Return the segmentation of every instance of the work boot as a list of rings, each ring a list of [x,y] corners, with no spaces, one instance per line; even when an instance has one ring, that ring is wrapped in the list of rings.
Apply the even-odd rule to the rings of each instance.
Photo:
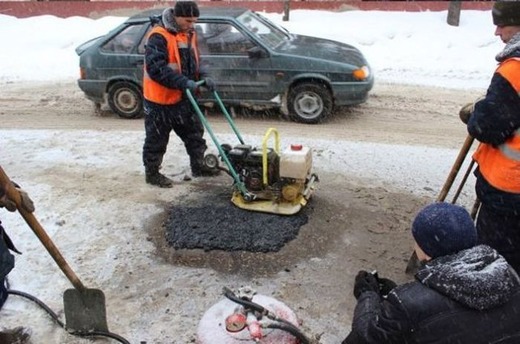
[[[173,185],[173,181],[162,174],[157,171],[159,170],[156,170],[152,171],[147,171],[146,174],[146,183],[157,186],[161,188],[171,188]]]

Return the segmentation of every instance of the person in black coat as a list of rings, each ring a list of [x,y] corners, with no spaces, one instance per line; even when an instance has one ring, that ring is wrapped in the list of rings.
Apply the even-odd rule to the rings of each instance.
[[[520,343],[520,279],[514,270],[499,253],[487,245],[477,245],[477,231],[469,213],[461,206],[445,203],[434,203],[423,208],[417,215],[412,224],[412,233],[416,243],[415,250],[423,265],[419,268],[414,281],[399,286],[387,279],[380,278],[375,274],[360,270],[355,280],[354,295],[357,299],[351,332],[341,344],[490,344],[507,344]]]
[[[6,278],[9,272],[13,269],[14,265],[14,256],[10,252],[8,244],[9,238],[6,233],[0,221],[0,310],[8,297],[6,285]]]
[[[14,267],[15,261],[14,257],[11,253],[11,251],[16,253],[21,254],[17,249],[10,238],[2,225],[0,220],[0,310],[8,297],[7,286],[7,276]],[[29,212],[33,212],[35,210],[33,201],[25,191],[17,184],[11,181],[11,185],[4,185],[0,184],[0,209],[3,208],[11,212],[15,212],[17,209],[17,205],[13,199],[9,198],[8,189],[11,188],[15,189],[19,193],[21,204],[19,205]],[[4,343],[1,340],[0,343]]]
[[[13,270],[16,261],[10,251],[21,254],[16,248],[4,229],[0,220],[0,308],[1,310],[8,297],[7,280],[7,275]],[[0,343],[18,343],[22,344],[26,343],[30,343],[30,329],[21,326],[12,329],[0,328]],[[4,185],[0,184],[0,209],[4,208],[11,212],[17,211],[17,206],[14,201],[9,198],[7,194],[7,189],[10,185]],[[11,184],[19,191],[23,208],[30,212],[34,212],[34,204],[26,192],[19,188],[15,182]]]
[[[14,257],[10,251],[12,251],[20,254],[5,231],[0,220],[0,308],[1,310],[8,297],[7,280],[7,276],[14,267]],[[30,329],[20,326],[10,329],[4,328],[0,328],[0,343],[4,344],[17,343],[21,344],[30,343]],[[2,186],[0,186],[0,208],[6,208],[10,211],[14,211],[15,207],[16,207],[12,201],[7,200],[3,191]]]

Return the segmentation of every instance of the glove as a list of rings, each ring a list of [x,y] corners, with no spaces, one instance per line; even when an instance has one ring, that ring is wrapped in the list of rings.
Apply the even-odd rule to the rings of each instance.
[[[459,112],[459,117],[464,124],[467,124],[472,113],[473,113],[475,106],[476,103],[481,100],[485,98],[485,96],[482,96],[478,98],[473,102],[467,104],[462,107]]]
[[[12,212],[16,211],[16,204],[5,195],[4,196],[0,198],[0,208],[5,208],[9,211]]]
[[[377,277],[377,279],[379,286],[379,291],[381,296],[387,296],[397,285],[395,282],[389,279],[385,278],[381,278]]]
[[[186,89],[188,89],[192,92],[194,92],[196,91],[198,87],[195,81],[191,80],[188,80],[186,84]]]
[[[4,207],[9,211],[13,212],[17,210],[16,205],[12,200],[8,198],[7,193],[7,188],[10,187],[6,184],[7,185],[0,185],[0,208],[4,208]]]
[[[18,188],[18,192],[19,191],[22,203],[22,207],[27,211],[31,213],[34,212],[35,208],[34,204],[32,200],[29,196],[27,192],[22,189]]]
[[[216,85],[213,79],[209,78],[205,78],[204,80],[205,82],[204,84],[207,89],[211,92],[213,92],[215,91]]]
[[[27,192],[20,188],[18,184],[11,182],[14,188],[16,188],[20,195],[22,206],[25,210],[32,213],[35,209],[34,204],[32,200],[29,196]],[[5,190],[1,189],[0,196],[0,208],[5,207],[9,211],[13,212],[17,210],[16,203],[11,199],[7,195]]]
[[[355,298],[358,299],[362,293],[369,291],[373,291],[379,294],[379,284],[377,279],[375,275],[362,270],[358,272],[358,273],[355,279],[354,288],[353,293]]]
[[[459,112],[459,117],[464,124],[468,124],[467,123],[471,115],[474,110],[474,107],[475,103],[468,103],[461,108]]]

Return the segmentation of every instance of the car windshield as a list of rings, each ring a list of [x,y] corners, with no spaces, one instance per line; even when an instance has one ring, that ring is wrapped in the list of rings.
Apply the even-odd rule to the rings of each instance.
[[[288,37],[286,38],[291,38],[292,36],[288,30],[282,26],[279,25],[273,22],[262,15],[258,13],[255,13],[260,19],[268,25],[282,32],[284,32],[282,33]]]
[[[255,13],[248,11],[235,18],[241,23],[252,33],[260,40],[269,47],[273,49],[277,47],[285,41],[291,37],[287,33],[283,31],[275,25],[271,23],[265,18],[259,18]]]

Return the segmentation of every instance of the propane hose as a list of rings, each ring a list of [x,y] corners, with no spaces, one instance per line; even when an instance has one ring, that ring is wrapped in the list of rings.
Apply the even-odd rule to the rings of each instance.
[[[263,327],[267,328],[278,329],[288,332],[301,341],[301,344],[311,344],[311,340],[304,334],[302,333],[300,329],[288,321],[284,319],[278,317],[273,313],[268,310],[264,307],[252,301],[247,300],[237,297],[235,293],[227,287],[222,288],[224,292],[224,296],[232,301],[241,305],[247,310],[251,310],[256,311],[274,321],[275,322],[263,325]]]
[[[311,344],[310,340],[296,327],[294,325],[280,322],[278,323],[271,323],[264,326],[265,328],[278,329],[285,331],[291,334],[295,337],[300,340],[300,344]]]
[[[223,287],[224,292],[224,296],[234,302],[239,304],[243,306],[247,309],[250,309],[258,312],[262,314],[267,316],[269,312],[262,306],[258,304],[251,301],[245,300],[238,297],[236,295],[232,290],[227,287]]]
[[[20,291],[11,289],[7,289],[8,294],[21,296],[34,302],[46,311],[57,324],[64,329],[67,330],[64,322],[60,320],[57,314],[41,300],[30,294]],[[87,333],[73,332],[67,331],[69,334],[82,337],[92,337],[99,336],[111,338],[121,343],[126,344],[130,344],[130,342],[121,336],[117,334],[110,332],[93,331]]]

